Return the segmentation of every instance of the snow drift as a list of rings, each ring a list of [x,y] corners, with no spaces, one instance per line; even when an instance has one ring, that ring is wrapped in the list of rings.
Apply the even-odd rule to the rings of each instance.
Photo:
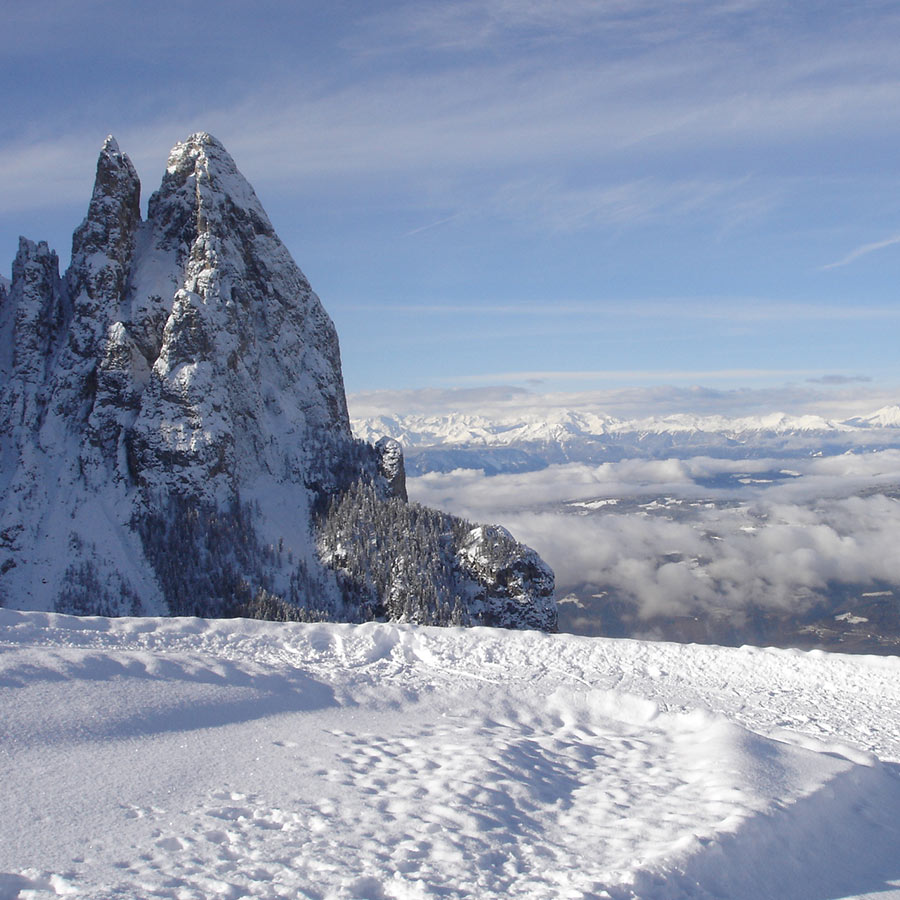
[[[807,900],[869,895],[900,896],[900,829],[897,824],[900,699],[900,660],[787,651],[662,644],[482,629],[437,629],[390,625],[276,624],[235,620],[81,618],[0,610],[0,716],[5,778],[0,803],[0,899],[70,895],[96,900],[118,897],[403,898],[707,898]]]

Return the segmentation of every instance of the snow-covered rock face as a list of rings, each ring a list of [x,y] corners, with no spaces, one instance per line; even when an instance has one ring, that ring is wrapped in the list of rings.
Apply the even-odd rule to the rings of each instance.
[[[59,276],[57,255],[43,242],[37,244],[22,237],[13,266],[13,279],[8,292],[4,291],[0,308],[0,375],[4,383],[5,394],[0,405],[0,430],[20,450],[24,432],[40,413],[40,392],[47,378],[49,363],[58,343],[65,316],[64,292]]]
[[[273,230],[256,197],[221,144],[207,134],[196,134],[173,149],[160,190],[150,200],[148,221],[140,222],[140,184],[131,162],[110,137],[103,146],[87,218],[74,234],[72,263],[65,277],[63,300],[53,281],[56,259],[43,245],[22,244],[14,273],[17,346],[25,340],[14,368],[24,384],[43,383],[67,431],[82,434],[81,465],[100,483],[112,477],[136,480],[140,487],[174,489],[222,501],[246,478],[289,472],[299,478],[307,466],[311,435],[350,439],[336,331],[314,293]],[[40,376],[52,354],[52,338],[66,320],[66,341],[55,371]],[[18,417],[34,423],[38,417],[25,400]]]
[[[120,151],[111,135],[104,143],[98,162],[94,188],[86,218],[73,235],[72,262],[66,277],[68,291],[73,303],[72,319],[69,331],[71,350],[92,363],[100,350],[109,325],[118,318],[124,297],[135,245],[136,233],[141,222],[140,203],[141,186],[136,172],[128,157]]]
[[[402,447],[398,441],[388,437],[383,437],[375,443],[375,450],[378,455],[379,471],[386,481],[391,495],[407,501],[405,466]]]
[[[472,529],[463,541],[459,554],[465,567],[482,587],[477,593],[473,603],[488,623],[522,622],[527,627],[547,630],[549,622],[556,623],[556,603],[554,599],[554,574],[534,551],[518,543],[504,527],[496,526],[478,526]]]
[[[22,239],[9,286],[0,286],[0,604],[102,613],[172,611],[200,614],[255,610],[285,616],[302,607],[326,616],[354,617],[354,610],[342,608],[335,574],[323,569],[316,550],[314,511],[360,478],[376,485],[379,500],[407,500],[402,448],[390,439],[373,448],[351,437],[336,329],[309,284],[276,234],[256,195],[222,145],[207,133],[197,133],[173,147],[160,188],[149,200],[147,220],[140,219],[141,184],[131,162],[110,136],[103,145],[87,216],[74,234],[71,266],[61,280],[56,255],[47,246]]]
[[[150,199],[144,254],[135,268],[130,302],[138,356],[130,352],[128,331],[110,341],[111,372],[143,357],[150,371],[134,373],[135,380],[146,381],[129,451],[139,481],[204,490],[225,497],[241,482],[261,473],[280,476],[287,472],[300,481],[309,461],[310,439],[319,434],[350,439],[337,338],[333,325],[306,280],[275,233],[256,196],[222,146],[208,134],[198,134],[173,148],[160,190]],[[170,272],[175,261],[177,276],[168,284],[159,285],[160,269]]]

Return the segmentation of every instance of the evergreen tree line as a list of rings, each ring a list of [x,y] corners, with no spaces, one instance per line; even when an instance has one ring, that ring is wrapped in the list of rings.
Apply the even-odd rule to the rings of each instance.
[[[281,545],[262,544],[253,523],[262,515],[258,504],[243,502],[237,497],[224,509],[179,495],[172,495],[164,500],[158,498],[152,505],[153,512],[135,518],[132,524],[141,539],[145,555],[155,573],[170,614],[180,616],[221,617],[243,617],[282,621],[318,622],[334,620],[337,616],[328,586],[327,574],[321,566],[310,566],[304,558],[296,562],[289,556],[286,561]],[[286,568],[291,566],[286,593],[277,593],[273,585],[273,576]],[[349,611],[339,617],[354,621],[358,618]]]
[[[323,560],[336,571],[345,604],[357,607],[365,618],[380,618],[432,625],[467,625],[471,623],[466,601],[472,586],[459,565],[458,548],[472,527],[467,521],[396,498],[382,498],[372,482],[362,479],[331,499],[327,509],[318,522],[319,546]]]
[[[339,462],[310,475],[318,556],[294,560],[281,546],[262,543],[254,526],[263,514],[257,503],[247,503],[236,497],[222,508],[179,493],[155,498],[131,522],[172,616],[227,617],[240,616],[281,621],[361,621],[383,619],[429,625],[515,624],[521,617],[519,588],[533,576],[519,546],[505,530],[487,526],[473,536],[470,522],[391,495],[391,488],[379,470],[377,452],[365,442],[343,443]],[[92,557],[83,547],[71,547],[75,561],[69,566],[55,607],[61,612],[100,615],[142,614],[140,598],[121,577],[115,585],[103,582]]]
[[[135,518],[132,524],[141,539],[145,555],[154,570],[171,616],[218,617],[241,614],[240,610],[253,604],[259,593],[271,591],[270,576],[278,551],[259,542],[253,523],[257,508],[236,498],[224,509],[178,495],[171,495],[154,503],[150,512]]]
[[[69,538],[69,551],[80,558],[68,566],[63,575],[62,586],[54,603],[54,612],[72,615],[131,616],[143,615],[144,610],[140,597],[127,580],[120,575],[113,576],[113,585],[102,581],[92,557],[96,551],[91,554],[84,553],[84,543],[81,537],[74,533]]]

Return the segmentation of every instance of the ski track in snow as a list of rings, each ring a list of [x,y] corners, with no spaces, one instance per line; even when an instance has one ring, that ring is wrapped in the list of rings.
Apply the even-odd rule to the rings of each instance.
[[[238,620],[77,618],[0,610],[0,748],[4,774],[0,805],[0,900],[73,896],[103,900],[114,898],[502,898],[776,898],[814,900],[844,897],[900,897],[900,659],[761,649],[679,645],[481,629],[438,629],[391,625],[284,625]]]

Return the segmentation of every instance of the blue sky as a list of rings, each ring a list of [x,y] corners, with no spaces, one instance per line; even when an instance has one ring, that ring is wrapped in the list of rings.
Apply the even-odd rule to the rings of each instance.
[[[67,264],[72,232],[85,213],[99,146],[110,131],[137,164],[146,197],[158,186],[169,147],[195,130],[208,130],[224,141],[337,324],[348,391],[517,385],[540,391],[602,390],[621,385],[701,385],[723,390],[808,385],[814,391],[900,386],[900,152],[900,9],[895,2],[797,2],[682,0],[446,0],[442,2],[128,2],[117,0],[2,1],[6,39],[0,66],[4,112],[0,126],[0,257],[7,275],[19,234],[50,241]]]

